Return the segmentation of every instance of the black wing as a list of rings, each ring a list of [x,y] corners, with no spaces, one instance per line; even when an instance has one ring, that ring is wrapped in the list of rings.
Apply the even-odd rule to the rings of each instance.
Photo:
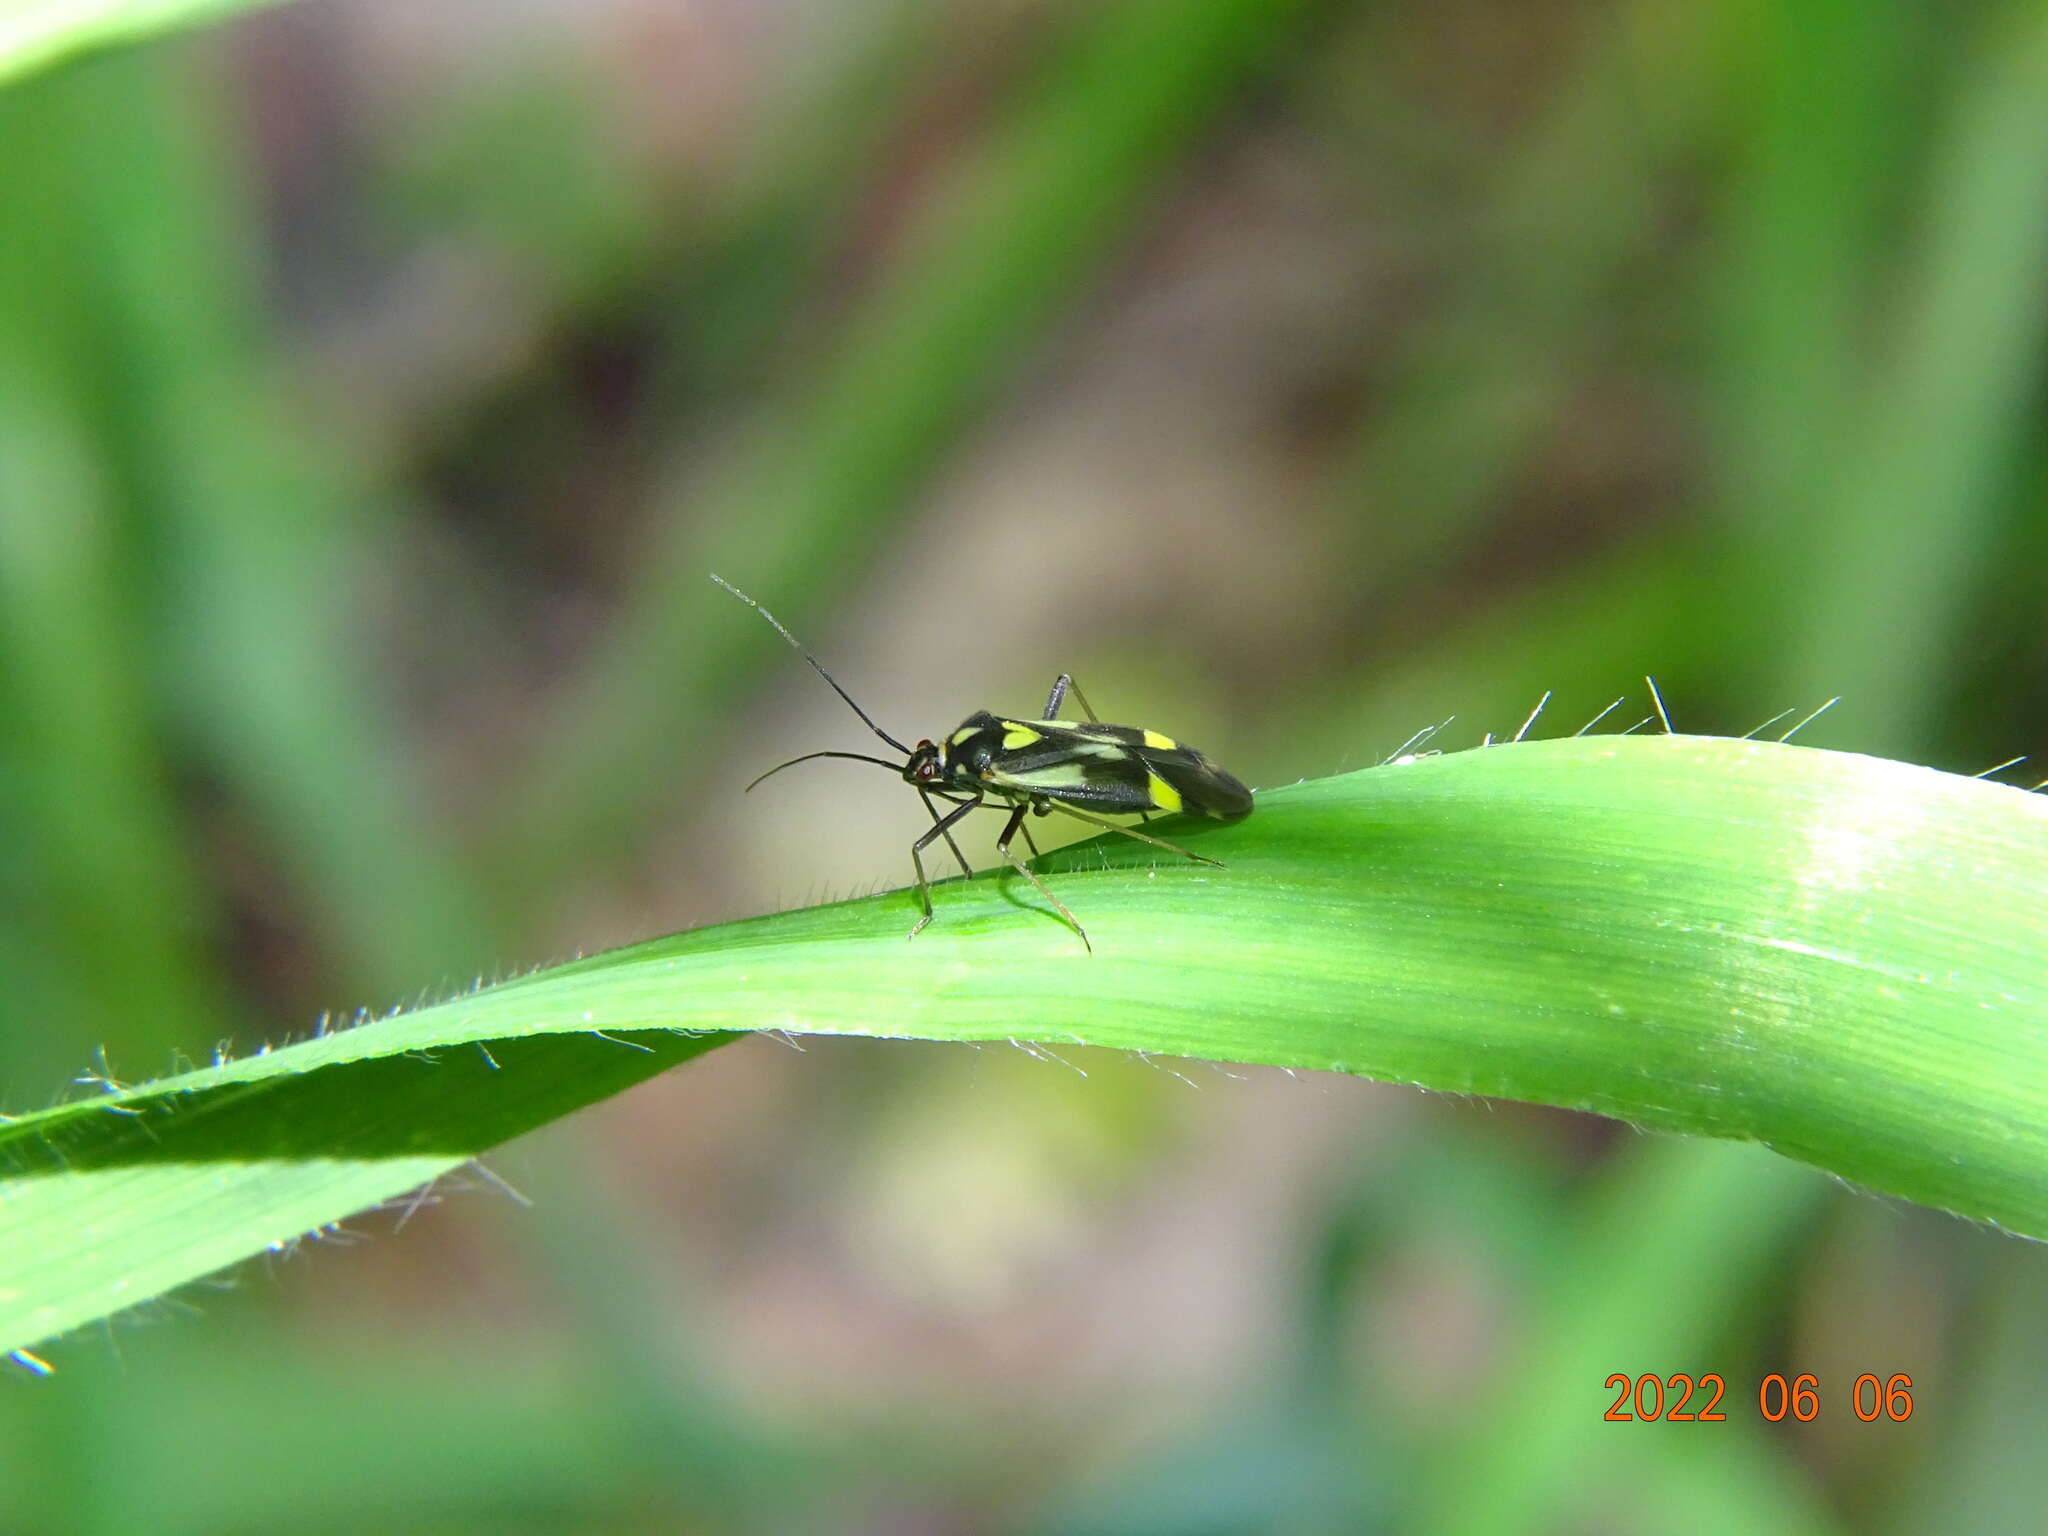
[[[986,780],[998,788],[1088,807],[1110,814],[1189,813],[1229,822],[1250,815],[1254,801],[1245,786],[1203,754],[1155,731],[1107,724],[1004,720],[1002,748],[986,768]]]

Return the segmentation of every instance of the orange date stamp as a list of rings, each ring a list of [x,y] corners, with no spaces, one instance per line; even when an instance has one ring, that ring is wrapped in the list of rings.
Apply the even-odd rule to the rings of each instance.
[[[1603,1417],[1607,1422],[1727,1422],[1723,1403],[1727,1390],[1725,1378],[1716,1372],[1694,1376],[1685,1373],[1629,1375],[1618,1373],[1608,1376],[1605,1387],[1618,1393]],[[1907,1422],[1915,1412],[1911,1376],[1899,1372],[1884,1379],[1868,1371],[1856,1377],[1848,1395],[1848,1408],[1860,1422]],[[1823,1409],[1822,1385],[1814,1374],[1801,1373],[1789,1378],[1775,1372],[1761,1378],[1756,1397],[1758,1415],[1773,1424],[1789,1418],[1807,1423],[1819,1417]]]

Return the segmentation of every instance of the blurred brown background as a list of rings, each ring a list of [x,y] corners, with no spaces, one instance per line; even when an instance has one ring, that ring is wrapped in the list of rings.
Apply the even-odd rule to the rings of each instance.
[[[1732,733],[1845,696],[1802,740],[1973,772],[2044,744],[2042,348],[2048,204],[2048,11],[2035,4],[1479,3],[815,4],[789,0],[308,0],[167,43],[104,54],[0,91],[0,711],[0,1108],[44,1105],[97,1058],[126,1078],[648,934],[901,882],[921,813],[884,775],[818,764],[740,800],[748,777],[798,750],[865,746],[858,721],[705,572],[717,570],[776,610],[885,726],[914,740],[978,708],[1027,709],[1068,669],[1105,714],[1167,723],[1261,786],[1370,765],[1450,715],[1444,747],[1513,731],[1547,689],[1546,730],[1571,731],[1656,674],[1680,729]],[[2039,1250],[1772,1164],[1558,1114],[1366,1084],[1104,1056],[762,1039],[732,1047],[498,1155],[403,1222],[387,1212],[64,1347],[51,1383],[0,1393],[0,1528],[9,1532],[1859,1530],[2040,1528],[2044,1273]],[[1715,1428],[1601,1424],[1532,1390],[1558,1373],[1724,1372],[1733,1422]],[[1816,1371],[1838,1394],[1812,1425],[1762,1425],[1752,1391],[1767,1371]],[[1860,1371],[1914,1373],[1921,1409],[1909,1425],[1862,1425],[1838,1405]]]

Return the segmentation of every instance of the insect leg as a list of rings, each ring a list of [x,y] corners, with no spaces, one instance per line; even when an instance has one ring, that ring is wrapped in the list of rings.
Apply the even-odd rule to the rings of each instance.
[[[1090,823],[1183,856],[1193,861],[1224,868],[1222,861],[1197,854],[1166,841],[1076,809],[1063,802],[1054,802],[1054,809]]]
[[[997,848],[1033,885],[1058,912],[1082,939],[1085,948],[1092,954],[1092,946],[1084,929],[1072,913],[1028,866],[1011,851],[1010,842],[1031,809],[1029,801],[1016,806],[996,844]]]
[[[1056,720],[1058,710],[1070,688],[1091,722],[1100,724],[1100,720],[1070,675],[1062,672],[1053,684],[1041,720]]]
[[[1026,802],[1032,814],[1037,817],[1043,817],[1050,813],[1050,804],[1042,797],[1036,797]],[[1028,826],[1020,823],[1019,828],[1023,833],[1034,858],[1042,857],[1042,853],[1037,847]]]
[[[933,821],[944,834],[945,841],[953,853],[964,874],[971,879],[973,872],[959,849],[952,835],[948,824],[951,818],[943,820],[932,802],[931,794],[921,786],[917,786],[926,808]]]
[[[929,891],[929,884],[921,857],[922,851],[939,838],[946,837],[950,843],[950,827],[982,803],[978,795],[975,799],[962,803],[914,842],[911,850],[917,878],[918,895],[923,909],[923,915],[907,936],[914,939],[933,919],[934,913]]]
[[[1057,711],[1070,687],[1090,722],[1100,724],[1100,719],[1070,674],[1062,673],[1056,680],[1049,695],[1046,707],[1040,719],[1049,720],[1057,718]],[[1149,816],[1140,813],[1139,820],[1142,825],[1149,821]],[[1037,850],[1033,844],[1033,853],[1037,857]],[[1027,830],[1027,843],[1031,839]]]

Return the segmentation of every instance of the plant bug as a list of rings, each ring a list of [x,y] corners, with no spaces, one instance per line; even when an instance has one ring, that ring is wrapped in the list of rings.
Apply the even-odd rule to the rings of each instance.
[[[923,739],[911,748],[884,731],[770,612],[715,573],[711,579],[761,614],[883,741],[906,757],[901,764],[865,754],[829,750],[807,753],[772,767],[747,785],[747,792],[783,768],[818,758],[840,758],[876,764],[897,773],[917,790],[934,824],[911,847],[922,915],[908,935],[914,939],[935,917],[922,853],[943,838],[966,876],[974,875],[952,836],[952,828],[975,808],[1007,810],[1010,816],[996,843],[998,850],[1037,889],[1093,952],[1086,931],[1070,911],[1010,847],[1020,829],[1035,858],[1039,854],[1024,819],[1057,811],[1207,865],[1221,862],[1104,818],[1108,815],[1197,814],[1227,823],[1242,820],[1254,809],[1250,790],[1200,752],[1153,730],[1102,723],[1067,673],[1056,678],[1039,719],[1017,720],[977,710],[942,741]],[[1089,719],[1086,723],[1058,720],[1057,715],[1070,689]],[[942,815],[933,802],[936,797],[954,807]]]

